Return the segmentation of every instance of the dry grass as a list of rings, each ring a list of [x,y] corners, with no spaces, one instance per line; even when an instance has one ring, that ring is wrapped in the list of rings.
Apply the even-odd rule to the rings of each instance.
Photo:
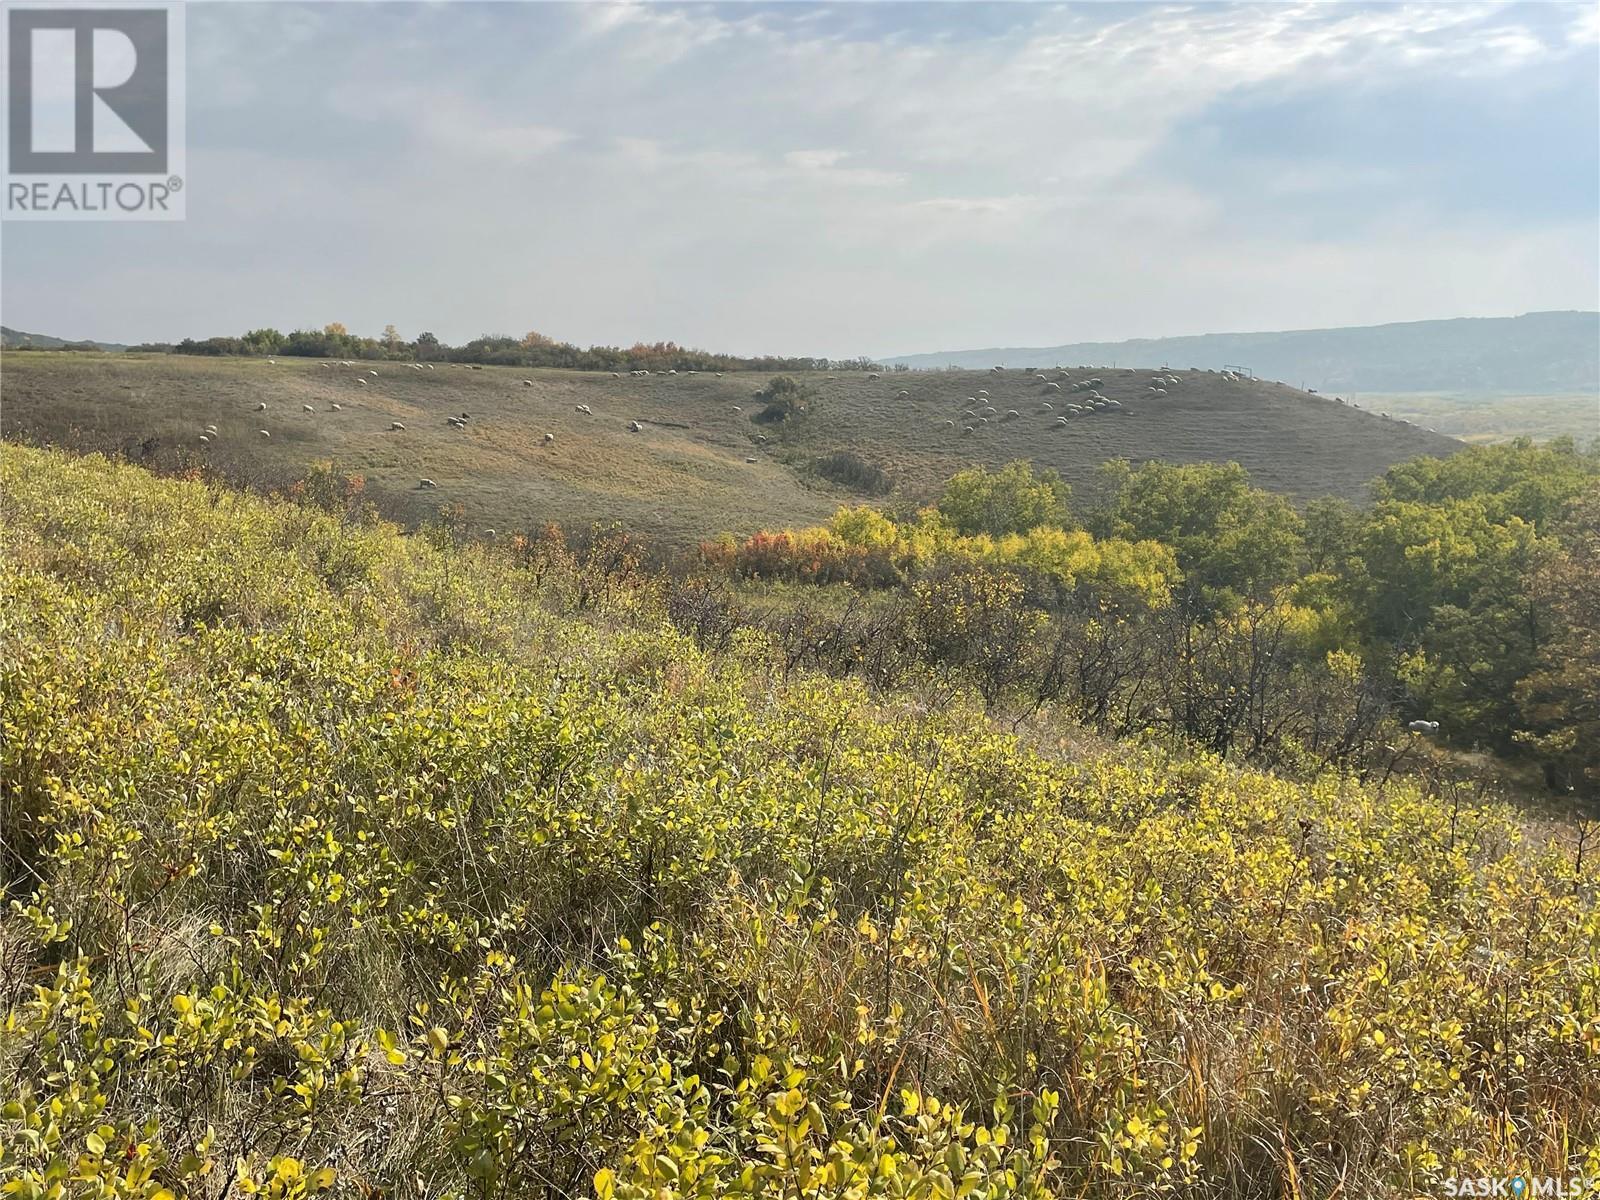
[[[1273,383],[1234,383],[1208,373],[1179,372],[1184,382],[1163,398],[1146,396],[1149,370],[1097,371],[1105,395],[1125,402],[1127,411],[1077,419],[1062,429],[1040,407],[1047,397],[1060,410],[1071,394],[1050,394],[1023,373],[933,372],[884,376],[819,374],[801,377],[812,393],[809,412],[763,446],[755,437],[772,429],[751,424],[752,396],[767,374],[687,375],[613,379],[606,373],[438,365],[432,372],[384,362],[366,386],[355,382],[369,364],[344,369],[315,360],[245,360],[11,351],[5,357],[1,430],[12,440],[124,453],[137,460],[205,460],[235,481],[275,486],[300,475],[309,462],[326,459],[367,479],[368,491],[387,516],[412,525],[448,504],[461,504],[469,527],[528,528],[553,520],[573,527],[614,519],[664,545],[683,545],[711,535],[816,522],[853,494],[816,478],[809,466],[819,456],[846,449],[890,473],[896,501],[923,499],[962,466],[1028,458],[1084,489],[1104,460],[1239,461],[1261,485],[1304,499],[1331,493],[1361,499],[1368,481],[1402,458],[1456,449],[1452,440]],[[1000,413],[1015,407],[1023,416],[1014,422],[993,421],[971,437],[944,426],[983,387]],[[197,439],[207,424],[217,424],[220,436],[204,446]],[[451,428],[446,416],[470,413],[466,430]],[[424,475],[439,486],[420,490]]]

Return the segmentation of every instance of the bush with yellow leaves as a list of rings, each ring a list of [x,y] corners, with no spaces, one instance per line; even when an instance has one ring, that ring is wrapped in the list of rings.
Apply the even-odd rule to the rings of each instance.
[[[1594,862],[1528,838],[1512,811],[1446,804],[1409,784],[1376,791],[1331,775],[1308,784],[1137,748],[1070,762],[1007,735],[951,690],[879,696],[852,682],[779,669],[771,642],[747,629],[712,654],[671,630],[654,584],[625,562],[627,587],[596,558],[404,538],[391,528],[45,452],[7,448],[0,589],[0,1197],[47,1197],[733,1197],[1345,1196],[1427,1192],[1450,1175],[1600,1173],[1600,934]]]

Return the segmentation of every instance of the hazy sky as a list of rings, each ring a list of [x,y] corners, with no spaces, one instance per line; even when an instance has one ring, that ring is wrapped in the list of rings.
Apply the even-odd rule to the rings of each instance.
[[[665,339],[721,350],[855,355],[1600,307],[1600,5],[1583,4],[927,5],[190,4],[188,14],[188,220],[180,224],[6,224],[1,277],[6,325],[63,336],[129,341],[344,323],[357,332],[431,330],[447,341],[533,329],[583,344]]]

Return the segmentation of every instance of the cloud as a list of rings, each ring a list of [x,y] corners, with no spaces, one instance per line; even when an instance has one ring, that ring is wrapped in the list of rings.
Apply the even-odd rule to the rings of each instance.
[[[460,340],[490,329],[539,328],[584,342],[664,337],[737,349],[832,353],[1427,317],[1531,307],[1592,307],[1597,288],[1595,123],[1600,23],[1592,6],[1529,4],[768,4],[193,5],[190,10],[190,221],[168,229],[13,226],[7,229],[7,322],[126,341],[333,318],[370,331],[390,322]],[[63,281],[91,276],[107,282],[87,292]]]

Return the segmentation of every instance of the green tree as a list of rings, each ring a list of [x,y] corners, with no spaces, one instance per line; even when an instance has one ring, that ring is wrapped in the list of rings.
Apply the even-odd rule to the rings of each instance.
[[[1352,559],[1358,552],[1360,538],[1364,523],[1364,514],[1354,505],[1340,497],[1324,497],[1311,500],[1305,507],[1303,514],[1306,569],[1313,573],[1335,573],[1347,570]]]
[[[1600,484],[1592,484],[1576,503],[1559,531],[1562,544],[1532,579],[1532,593],[1549,608],[1552,630],[1533,671],[1518,686],[1517,697],[1521,710],[1517,740],[1545,758],[1547,779],[1557,787],[1575,790],[1593,801],[1600,800]]]
[[[1023,534],[1042,526],[1067,528],[1070,520],[1067,504],[1071,488],[1051,469],[1036,473],[1029,464],[1018,460],[993,473],[980,466],[964,470],[951,477],[937,505],[939,512],[956,532],[968,536],[983,534],[997,537],[1009,534]]]
[[[1417,700],[1459,740],[1480,740],[1508,749],[1515,716],[1514,688],[1533,665],[1549,628],[1544,607],[1530,589],[1530,580],[1554,547],[1553,540],[1540,537],[1532,524],[1516,516],[1498,524],[1491,520],[1482,500],[1472,499],[1433,503],[1388,500],[1377,507],[1362,536],[1359,574],[1351,581],[1371,640],[1406,655],[1403,677]]]
[[[270,328],[263,328],[247,332],[242,339],[246,353],[262,354],[281,353],[286,343],[286,338],[280,331]]]
[[[1287,499],[1255,487],[1240,464],[1176,464],[1149,462],[1134,470],[1117,463],[1104,472],[1115,488],[1105,523],[1108,533],[1129,541],[1155,540],[1173,547],[1191,590],[1220,599],[1223,593],[1260,594],[1293,579],[1304,554],[1303,523]]]
[[[1482,503],[1489,521],[1502,522],[1516,516],[1543,531],[1560,518],[1570,502],[1600,473],[1600,454],[1580,452],[1571,438],[1560,438],[1542,446],[1524,438],[1506,444],[1474,447],[1445,458],[1423,457],[1409,460],[1390,469],[1375,485],[1376,499],[1442,504],[1455,500],[1476,500]]]

